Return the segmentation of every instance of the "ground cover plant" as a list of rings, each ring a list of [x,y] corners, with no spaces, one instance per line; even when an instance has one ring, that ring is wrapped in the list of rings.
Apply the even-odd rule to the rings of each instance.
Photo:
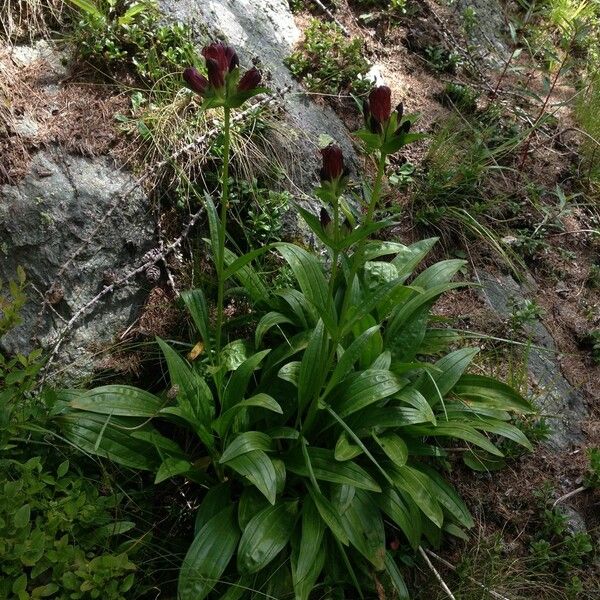
[[[134,469],[150,471],[157,485],[176,476],[196,484],[199,499],[194,538],[179,571],[178,596],[184,599],[213,597],[242,598],[257,589],[276,597],[308,598],[313,591],[349,598],[370,597],[379,586],[405,598],[408,593],[398,562],[399,546],[389,549],[390,534],[403,536],[402,552],[438,542],[442,533],[461,537],[474,524],[468,510],[442,472],[448,453],[463,445],[466,464],[479,465],[503,455],[494,439],[507,438],[529,449],[529,440],[510,422],[512,413],[529,414],[534,408],[514,390],[497,380],[467,372],[478,348],[464,346],[449,352],[446,333],[429,325],[430,308],[441,294],[466,284],[451,281],[465,261],[445,260],[413,274],[437,241],[429,238],[410,246],[368,239],[392,223],[377,216],[388,157],[419,138],[400,105],[392,111],[390,88],[374,87],[364,105],[364,127],[356,133],[376,165],[376,174],[364,197],[362,215],[346,195],[347,175],[341,150],[334,143],[322,149],[321,185],[315,192],[323,205],[318,216],[297,205],[297,210],[328,251],[325,259],[295,244],[275,242],[238,257],[226,244],[229,209],[229,144],[231,113],[260,91],[261,73],[254,67],[241,75],[233,48],[217,42],[203,49],[208,77],[189,67],[183,74],[187,85],[203,99],[204,110],[223,110],[224,142],[220,201],[204,196],[209,225],[209,241],[217,282],[216,299],[207,298],[202,288],[183,292],[182,297],[201,339],[186,361],[171,344],[158,338],[170,375],[164,390],[150,390],[117,384],[84,390],[65,390],[59,394],[56,421],[65,437],[84,451]],[[234,339],[223,312],[226,295],[240,285],[259,316],[252,339]],[[293,272],[292,286],[272,292],[251,262],[266,252],[277,252]],[[212,318],[208,306],[216,303]]]

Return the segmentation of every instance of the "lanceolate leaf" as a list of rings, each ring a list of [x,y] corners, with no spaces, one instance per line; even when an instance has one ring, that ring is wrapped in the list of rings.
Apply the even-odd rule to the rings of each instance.
[[[394,433],[385,433],[379,436],[373,433],[373,437],[390,460],[397,466],[403,466],[406,462],[408,458],[408,449],[406,444],[400,436]]]
[[[252,518],[245,528],[239,545],[237,559],[239,573],[255,573],[259,571],[272,561],[288,542],[294,526],[297,506],[296,502],[281,502],[273,506],[267,507]]]
[[[431,373],[431,377],[427,374],[422,375],[418,389],[427,400],[432,407],[440,402],[439,395],[443,398],[451,391],[473,359],[480,349],[476,348],[463,348],[450,353],[439,360],[434,364],[440,371]],[[432,377],[435,382],[433,384]]]
[[[319,320],[312,334],[308,345],[302,359],[298,379],[298,396],[300,408],[303,409],[319,392],[323,383],[329,350],[329,340],[322,320]]]
[[[244,454],[237,456],[225,464],[241,475],[245,477],[259,489],[271,504],[275,504],[277,485],[277,475],[273,464],[266,453],[261,450],[252,450]]]
[[[264,433],[256,431],[249,431],[240,434],[230,443],[224,451],[219,461],[221,464],[226,463],[237,457],[254,450],[271,451],[274,449],[274,444],[270,437]]]
[[[222,511],[226,506],[230,505],[230,501],[231,487],[226,483],[221,483],[211,488],[206,494],[196,512],[194,532],[196,536],[205,524],[206,525],[210,519]]]
[[[294,544],[291,559],[291,567],[294,589],[297,600],[308,600],[310,594],[323,567],[325,556],[323,537],[325,529],[323,522],[311,498],[305,498],[303,503],[302,520],[300,539]]]
[[[281,406],[270,396],[264,393],[260,393],[240,402],[224,413],[216,420],[212,424],[214,430],[222,436],[224,436],[237,414],[251,407],[260,408],[279,414],[282,414]]]
[[[338,388],[332,392],[332,406],[342,419],[372,404],[388,397],[397,392],[406,384],[406,380],[401,379],[390,371],[369,369],[358,374],[352,374],[339,384]]]
[[[414,502],[409,505],[402,499],[397,491],[391,487],[385,488],[382,493],[373,495],[373,500],[379,507],[404,534],[413,549],[417,549],[420,543],[421,537],[421,519],[420,514]]]
[[[466,263],[466,261],[457,259],[451,259],[438,262],[429,267],[415,278],[411,283],[412,286],[424,289],[429,289],[437,285],[449,282],[452,278]]]
[[[464,399],[470,400],[487,406],[504,410],[513,410],[527,414],[536,412],[532,405],[512,388],[505,384],[490,377],[479,375],[466,374],[461,376],[454,388],[453,393]]]
[[[385,560],[385,567],[397,595],[398,600],[410,600],[410,596],[403,578],[397,565],[392,556],[389,552],[386,552],[384,562]]]
[[[474,444],[496,456],[502,457],[503,453],[486,437],[477,431],[473,426],[460,421],[442,422],[438,422],[437,426],[425,425],[415,425],[410,433],[420,434],[426,436],[454,438],[470,442]]]
[[[362,468],[353,462],[349,461],[341,463],[335,460],[333,451],[328,449],[309,447],[307,450],[316,479],[341,484],[347,484],[359,488],[379,492],[381,489],[377,482]],[[287,471],[309,478],[309,471],[301,452],[295,451],[285,459]]]
[[[349,540],[340,517],[340,511],[336,510],[330,501],[319,491],[312,488],[312,486],[308,488],[310,496],[316,507],[320,517],[328,527],[339,542],[345,545],[349,545]]]
[[[341,515],[341,519],[351,544],[378,570],[382,570],[384,566],[385,538],[384,526],[380,511],[371,498],[372,495],[361,490],[357,490],[348,510]]]
[[[207,351],[210,352],[211,346],[207,303],[203,291],[200,289],[182,291],[181,296],[193,320],[195,325],[201,336]]]
[[[285,315],[279,312],[273,311],[264,315],[259,322],[256,328],[255,335],[255,345],[257,348],[261,345],[264,335],[274,326],[282,324],[291,324],[294,322]]]
[[[83,392],[70,402],[70,407],[99,414],[132,417],[154,417],[165,403],[160,398],[142,389],[126,385],[107,385]]]
[[[77,447],[87,453],[107,458],[117,463],[130,468],[153,471],[158,468],[160,461],[154,444],[130,436],[130,430],[137,428],[148,431],[156,431],[142,420],[119,417],[114,417],[85,412],[74,412],[59,416],[57,420],[65,437]]]
[[[315,256],[292,244],[282,243],[276,244],[281,254],[291,267],[302,291],[308,300],[313,303],[329,331],[333,331],[336,319],[333,308],[333,303],[329,302],[328,286],[320,264]]]
[[[401,467],[392,467],[388,470],[397,488],[407,493],[419,507],[428,518],[439,527],[442,527],[443,521],[443,512],[435,497],[432,493],[428,484],[428,477],[416,469],[408,466]]]
[[[403,247],[392,261],[398,270],[399,277],[405,279],[409,277],[412,272],[431,250],[438,240],[438,238],[429,238],[415,243],[408,247]]]
[[[172,457],[167,457],[162,462],[156,474],[154,483],[157,484],[169,478],[184,474],[189,471],[192,465],[187,459]]]
[[[235,551],[240,537],[240,533],[235,516],[235,507],[231,505],[214,516],[201,528],[191,545],[182,564],[179,574],[178,593],[179,600],[202,600],[206,598],[227,567]]]
[[[228,410],[234,406],[243,399],[250,380],[255,370],[271,350],[264,350],[251,356],[239,365],[232,375],[226,387],[223,399],[223,410]]]

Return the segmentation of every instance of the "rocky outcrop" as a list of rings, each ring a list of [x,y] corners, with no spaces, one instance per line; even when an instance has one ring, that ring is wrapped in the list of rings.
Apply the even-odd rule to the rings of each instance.
[[[100,158],[90,159],[66,154],[60,149],[38,152],[32,159],[28,173],[17,185],[4,185],[0,191],[0,280],[14,279],[17,266],[23,266],[30,284],[28,290],[30,300],[24,310],[22,324],[4,336],[0,342],[0,347],[7,352],[28,352],[37,343],[48,349],[52,348],[66,323],[78,309],[95,297],[111,276],[139,263],[144,253],[154,244],[154,226],[149,201],[139,188],[123,199],[122,192],[132,187],[132,177],[118,170],[110,160]],[[67,366],[70,376],[84,377],[93,371],[95,354],[102,348],[112,343],[116,333],[131,322],[145,296],[139,282],[133,281],[130,286],[120,288],[83,316],[69,332],[53,369],[56,373]]]
[[[533,391],[534,398],[541,414],[545,416],[552,430],[548,443],[555,449],[568,449],[582,442],[581,422],[587,417],[586,401],[583,395],[569,383],[562,373],[558,359],[559,353],[552,336],[540,320],[536,320],[524,326],[531,344],[527,356],[527,367],[529,375],[529,384]],[[508,275],[496,276],[480,271],[478,277],[486,303],[505,320],[511,315],[511,306],[520,305],[527,299],[527,290]]]

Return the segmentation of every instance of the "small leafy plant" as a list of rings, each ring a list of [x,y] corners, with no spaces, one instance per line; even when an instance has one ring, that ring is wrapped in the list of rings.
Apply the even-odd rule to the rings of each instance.
[[[305,87],[310,91],[336,95],[340,93],[364,93],[370,88],[371,84],[365,77],[369,69],[369,62],[364,58],[363,43],[358,37],[351,40],[345,37],[337,25],[320,21],[319,19],[312,19],[305,32],[305,38],[298,48],[287,58],[286,63],[293,75],[304,83]]]
[[[131,67],[140,79],[148,84],[160,83],[166,77],[180,71],[194,59],[195,55],[191,32],[188,26],[178,23],[162,24],[156,4],[153,0],[130,1],[123,3],[112,0],[69,0],[77,7],[78,11],[68,38],[80,59],[90,63],[107,75],[114,76],[122,69]]]
[[[464,457],[502,457],[495,438],[507,438],[530,449],[529,440],[510,422],[512,413],[531,413],[531,405],[510,387],[491,378],[466,372],[478,349],[463,346],[448,352],[448,335],[430,324],[430,308],[443,292],[466,284],[451,281],[465,261],[445,260],[414,274],[437,240],[429,239],[410,245],[368,239],[392,222],[377,217],[389,156],[422,136],[411,132],[412,119],[404,115],[402,104],[392,111],[390,89],[384,86],[373,89],[364,105],[364,127],[356,134],[376,163],[375,181],[352,206],[347,195],[348,178],[341,149],[333,144],[322,149],[321,183],[315,192],[322,205],[319,214],[296,207],[327,253],[324,259],[295,244],[276,242],[238,256],[226,246],[229,211],[229,144],[231,112],[260,91],[261,75],[255,68],[241,75],[233,48],[214,43],[203,50],[208,78],[191,68],[183,72],[186,83],[203,99],[203,107],[224,109],[224,142],[220,207],[208,195],[204,198],[209,228],[209,245],[217,277],[216,309],[211,320],[208,300],[202,288],[182,293],[200,339],[187,361],[165,340],[157,340],[168,366],[170,384],[156,393],[122,384],[61,392],[55,411],[64,435],[79,448],[129,467],[153,472],[156,485],[177,476],[196,484],[200,500],[193,539],[180,568],[178,595],[181,600],[250,597],[254,589],[271,596],[307,600],[313,592],[343,598],[372,597],[377,587],[406,598],[408,594],[397,560],[399,552],[439,541],[443,532],[462,537],[474,523],[469,511],[439,470],[455,446],[466,444]],[[226,295],[242,288],[257,316],[253,339],[234,337],[223,312]],[[276,252],[293,273],[290,287],[273,288],[251,264],[267,252]],[[391,537],[404,540],[388,550]]]
[[[120,499],[116,496],[101,496],[92,484],[70,469],[68,460],[61,463],[55,471],[48,471],[39,455],[24,462],[0,457],[0,475],[3,482],[0,497],[0,546],[3,554],[0,569],[0,597],[26,600],[47,597],[81,599],[102,597],[111,600],[122,600],[133,584],[135,566],[124,553],[112,553],[104,548],[110,539],[131,529],[135,524],[127,521],[115,521],[113,511]]]

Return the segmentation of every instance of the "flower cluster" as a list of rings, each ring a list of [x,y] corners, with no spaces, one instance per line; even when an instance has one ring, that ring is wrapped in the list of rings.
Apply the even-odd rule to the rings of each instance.
[[[363,113],[365,128],[356,134],[367,144],[368,150],[378,150],[386,154],[392,154],[405,145],[420,138],[420,134],[410,134],[411,120],[404,117],[404,108],[402,103],[398,104],[394,111],[392,111],[391,92],[390,88],[386,86],[378,86],[371,91],[368,98],[363,105]]]
[[[217,42],[205,47],[202,52],[206,65],[207,77],[198,72],[198,70],[192,67],[186,68],[183,73],[183,77],[188,87],[204,99],[207,107],[224,106],[230,108],[235,108],[240,106],[249,98],[266,90],[259,87],[262,77],[260,72],[256,67],[252,67],[240,76],[239,59],[233,47]]]

